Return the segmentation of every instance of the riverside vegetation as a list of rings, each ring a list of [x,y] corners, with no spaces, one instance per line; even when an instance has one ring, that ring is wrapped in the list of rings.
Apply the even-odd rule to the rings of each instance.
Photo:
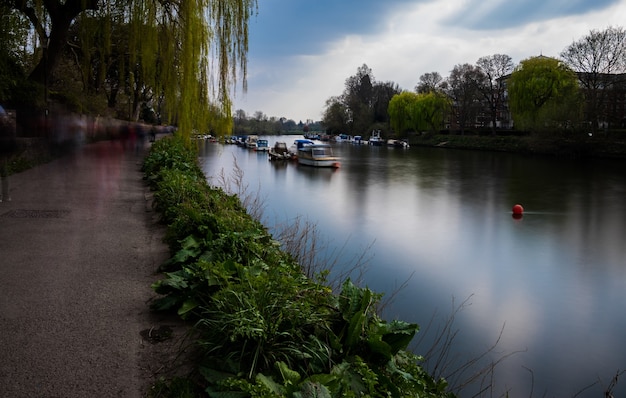
[[[160,381],[150,392],[152,396],[265,397],[454,397],[444,379],[431,376],[421,365],[422,357],[406,349],[418,330],[418,325],[396,320],[387,323],[376,313],[382,295],[345,280],[338,294],[326,285],[327,272],[319,272],[312,278],[307,276],[295,258],[284,250],[261,223],[249,215],[239,198],[209,184],[198,163],[196,154],[178,135],[156,141],[144,161],[143,172],[154,194],[156,208],[166,226],[166,239],[172,257],[159,267],[164,276],[152,286],[159,296],[151,305],[155,311],[174,311],[192,326],[193,371],[186,377]]]

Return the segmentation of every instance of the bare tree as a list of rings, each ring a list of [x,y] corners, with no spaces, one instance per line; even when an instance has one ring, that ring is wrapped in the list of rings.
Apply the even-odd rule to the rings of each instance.
[[[430,72],[424,74],[419,77],[419,83],[416,85],[415,90],[418,94],[440,91],[444,82],[444,80],[441,75],[437,72]]]
[[[484,75],[484,79],[478,88],[489,111],[492,131],[492,135],[496,133],[498,114],[502,111],[503,104],[505,103],[504,94],[506,88],[503,79],[513,71],[514,67],[511,57],[504,54],[495,54],[490,56],[486,56],[479,58],[476,65]]]
[[[485,79],[485,76],[478,67],[468,64],[462,64],[454,67],[447,81],[447,94],[452,100],[452,111],[461,133],[464,134],[465,129],[469,123],[476,121],[480,107],[480,94],[479,87]]]
[[[587,110],[586,120],[590,121],[592,131],[596,131],[600,123],[609,120],[608,109],[604,104],[612,86],[624,84],[626,80],[624,76],[614,75],[624,73],[626,69],[626,31],[620,27],[610,27],[604,30],[591,30],[589,34],[581,39],[572,43],[561,53],[561,57],[578,75],[585,99]]]

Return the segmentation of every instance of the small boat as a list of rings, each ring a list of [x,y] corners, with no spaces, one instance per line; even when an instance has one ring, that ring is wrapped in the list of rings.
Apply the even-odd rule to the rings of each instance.
[[[380,130],[373,130],[369,140],[369,144],[371,145],[378,146],[382,146],[385,140],[381,137]]]
[[[364,141],[360,135],[356,135],[358,136],[354,136],[353,138],[350,142],[355,145],[358,145],[367,144],[367,141]]]
[[[246,138],[245,143],[246,148],[251,149],[256,149],[256,145],[258,140],[258,136],[256,135],[250,135]]]
[[[298,150],[306,146],[314,145],[315,144],[313,141],[306,139],[296,139],[292,145],[289,149],[289,151],[293,158],[297,157],[298,153]]]
[[[320,140],[321,138],[319,134],[315,133],[305,133],[304,135],[305,139],[314,140]]]
[[[256,147],[253,149],[256,151],[269,151],[269,144],[268,140],[264,139],[258,139],[256,143]]]
[[[246,148],[246,144],[247,136],[243,135],[242,136],[238,136],[235,142],[236,145],[242,147]]]
[[[314,144],[310,145],[304,146],[298,150],[297,160],[299,164],[316,167],[325,167],[340,168],[340,163],[339,158],[333,155],[331,146],[327,144]]]
[[[409,144],[406,140],[390,139],[386,142],[389,147],[403,148],[409,148]]]
[[[269,160],[288,160],[292,158],[292,156],[285,142],[276,142],[273,147],[269,149],[268,154],[269,156]]]
[[[347,142],[353,140],[353,137],[346,134],[340,134],[334,137],[334,141],[339,143],[340,142]]]

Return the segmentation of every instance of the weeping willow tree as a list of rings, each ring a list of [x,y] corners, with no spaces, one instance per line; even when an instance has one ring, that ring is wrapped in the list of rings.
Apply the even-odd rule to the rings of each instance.
[[[539,132],[551,132],[559,130],[569,130],[576,126],[580,118],[580,96],[576,74],[564,63],[554,58],[542,56],[522,60],[507,81],[510,105],[515,123],[518,128]]]
[[[3,0],[3,4],[20,14],[30,22],[34,39],[33,52],[40,55],[29,76],[32,80],[43,84],[48,82],[64,53],[70,30],[80,25],[76,30],[80,47],[82,76],[95,76],[102,87],[112,90],[113,76],[129,95],[129,118],[136,114],[140,95],[149,95],[163,105],[168,122],[175,122],[188,141],[193,131],[204,132],[210,129],[219,134],[226,134],[232,127],[232,113],[231,92],[238,80],[242,80],[242,89],[246,90],[248,38],[248,22],[257,7],[257,0],[48,0]]]

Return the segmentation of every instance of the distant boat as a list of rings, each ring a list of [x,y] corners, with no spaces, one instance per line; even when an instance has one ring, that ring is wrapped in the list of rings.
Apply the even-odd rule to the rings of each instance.
[[[316,167],[325,167],[340,168],[340,163],[339,158],[333,155],[331,146],[327,144],[314,144],[312,145],[308,145],[298,149],[297,158],[299,164]]]
[[[306,139],[313,140],[320,140],[321,138],[319,134],[315,133],[305,133],[304,136]]]
[[[251,149],[256,149],[256,145],[258,140],[258,136],[256,135],[250,135],[246,138],[245,143],[246,148]]]
[[[348,142],[353,140],[353,137],[349,135],[345,134],[340,134],[334,137],[334,141],[339,143],[340,142]]]
[[[391,147],[402,148],[409,148],[409,144],[406,140],[390,139],[387,142],[387,146]]]
[[[273,147],[269,149],[268,154],[270,160],[287,160],[293,158],[285,142],[276,142]]]
[[[264,139],[258,139],[256,143],[256,147],[253,149],[256,151],[269,151],[269,144],[268,140]]]
[[[315,144],[313,141],[306,139],[296,139],[289,149],[289,151],[293,157],[297,157],[298,153],[298,150],[306,146],[314,145]]]
[[[378,146],[382,146],[384,142],[384,140],[381,136],[380,134],[380,130],[373,130],[369,140],[369,144],[371,145]]]

